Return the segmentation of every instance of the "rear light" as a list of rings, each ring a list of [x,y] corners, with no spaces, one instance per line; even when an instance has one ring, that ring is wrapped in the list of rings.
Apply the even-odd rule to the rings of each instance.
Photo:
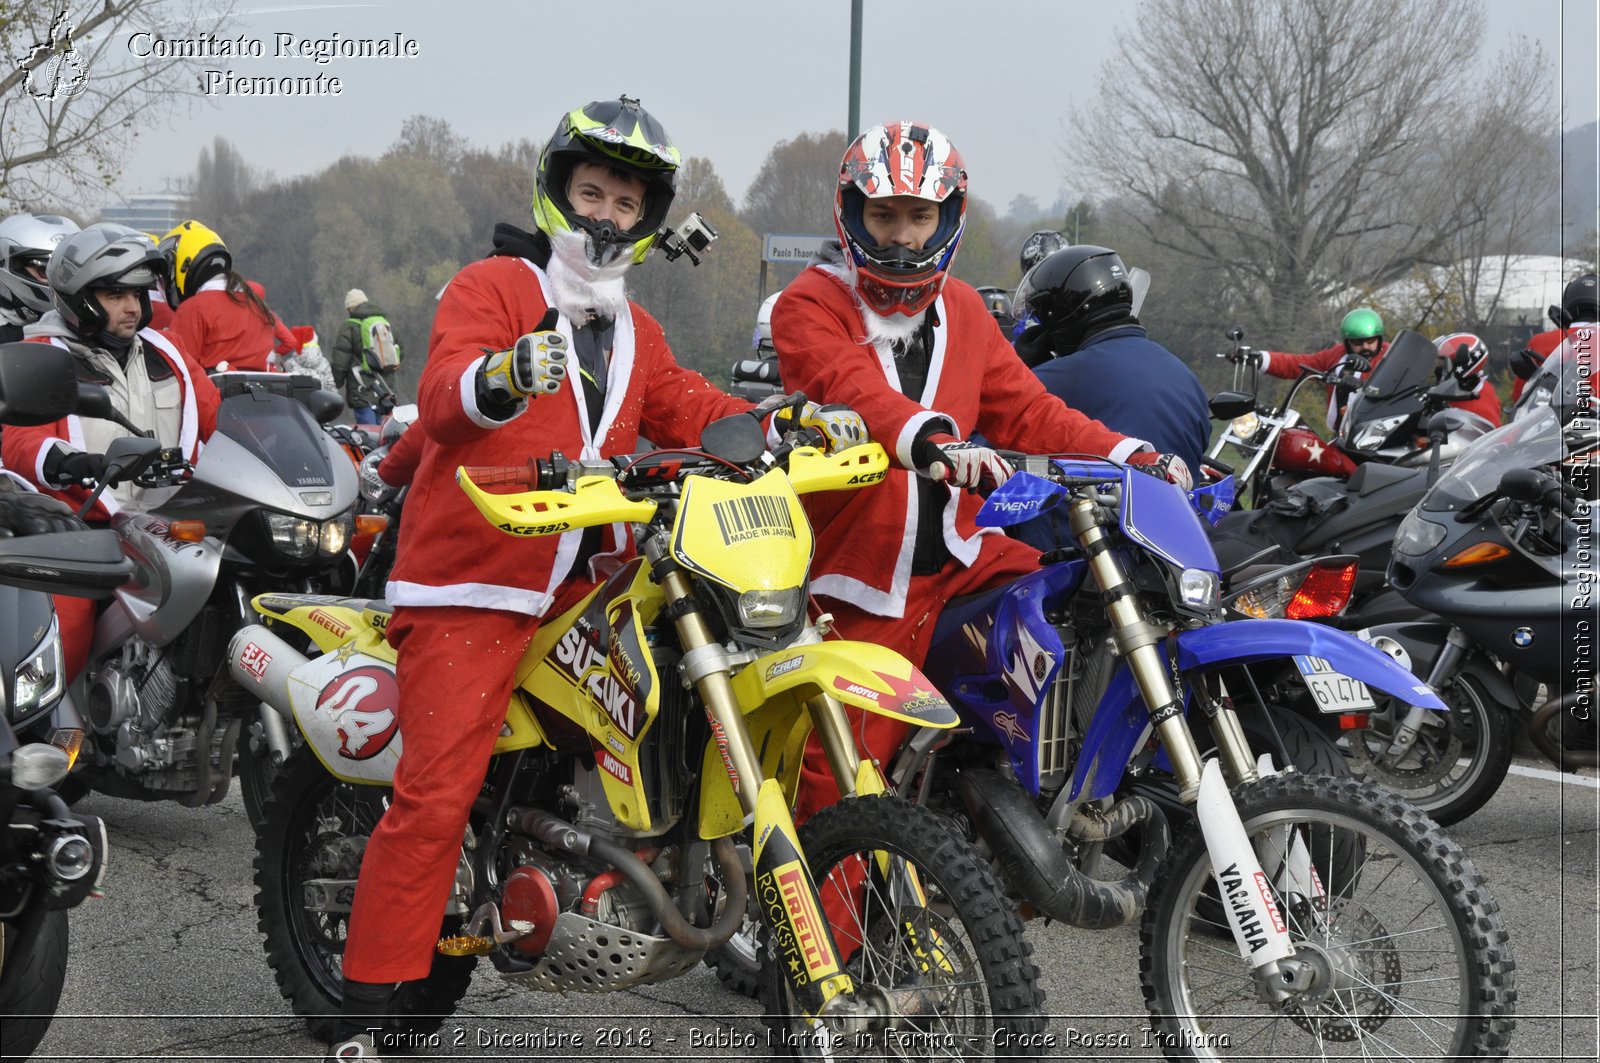
[[[1368,729],[1370,725],[1369,714],[1363,713],[1342,714],[1337,717],[1339,729],[1344,730]]]
[[[1348,605],[1355,585],[1358,569],[1358,562],[1348,562],[1341,564],[1313,564],[1298,589],[1287,604],[1284,615],[1289,619],[1301,620],[1331,617],[1340,614]]]

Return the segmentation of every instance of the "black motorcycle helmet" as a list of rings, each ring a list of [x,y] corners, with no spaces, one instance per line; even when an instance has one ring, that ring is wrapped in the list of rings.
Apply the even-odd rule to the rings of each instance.
[[[1040,336],[1056,355],[1067,354],[1077,349],[1089,333],[1120,322],[1133,322],[1133,292],[1127,268],[1115,250],[1093,245],[1076,245],[1049,254],[1023,277],[1012,306],[1019,319],[1031,314],[1037,321]]]
[[[1579,276],[1567,284],[1563,292],[1561,307],[1549,307],[1547,313],[1558,328],[1565,329],[1578,322],[1594,322],[1600,319],[1600,289],[1597,285],[1597,276],[1593,272]]]

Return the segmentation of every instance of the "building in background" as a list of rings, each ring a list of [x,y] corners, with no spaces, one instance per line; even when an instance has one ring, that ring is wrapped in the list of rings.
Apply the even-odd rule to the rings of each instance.
[[[158,237],[168,232],[187,216],[188,194],[179,192],[163,191],[152,193],[137,193],[129,195],[121,205],[108,207],[103,210],[99,220],[123,224],[147,233],[154,233]]]

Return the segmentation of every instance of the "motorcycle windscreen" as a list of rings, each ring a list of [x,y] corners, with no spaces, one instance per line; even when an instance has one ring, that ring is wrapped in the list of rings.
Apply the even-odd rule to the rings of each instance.
[[[1438,353],[1433,343],[1414,331],[1406,330],[1397,336],[1359,390],[1350,399],[1340,435],[1341,442],[1352,445],[1364,426],[1395,417],[1408,417],[1422,408],[1423,393],[1433,382]]]
[[[290,488],[332,487],[334,483],[334,472],[324,440],[324,433],[302,404],[289,397],[259,391],[230,396],[221,406],[218,415],[218,432],[226,435],[271,469]]]
[[[1515,468],[1535,469],[1560,462],[1566,454],[1561,422],[1551,408],[1545,406],[1532,415],[1503,426],[1477,439],[1426,494],[1419,505],[1422,510],[1437,512],[1455,512],[1497,489],[1505,472]]]

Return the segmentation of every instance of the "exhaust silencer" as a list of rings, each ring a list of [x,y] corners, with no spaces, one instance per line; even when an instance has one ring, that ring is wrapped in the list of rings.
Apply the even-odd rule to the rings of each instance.
[[[289,696],[288,676],[295,669],[309,662],[307,657],[262,624],[246,625],[235,633],[230,641],[227,653],[230,674],[242,688],[288,720],[294,719]]]

